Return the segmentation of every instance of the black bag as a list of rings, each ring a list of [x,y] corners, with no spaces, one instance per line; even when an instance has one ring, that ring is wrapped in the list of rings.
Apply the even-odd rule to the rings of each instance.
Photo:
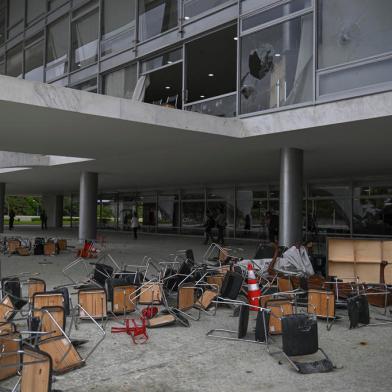
[[[315,318],[305,314],[296,314],[282,317],[282,338],[283,352],[288,356],[299,356],[313,354],[318,351],[318,336],[317,321]]]
[[[245,305],[241,305],[240,308],[239,316],[238,333],[238,338],[241,339],[245,337],[247,333],[248,328],[249,316],[249,307]]]
[[[348,298],[347,302],[347,306],[348,314],[350,322],[350,329],[356,328],[360,324],[368,325],[370,323],[369,306],[368,301],[366,296],[360,295],[362,296],[357,296],[350,298]]]

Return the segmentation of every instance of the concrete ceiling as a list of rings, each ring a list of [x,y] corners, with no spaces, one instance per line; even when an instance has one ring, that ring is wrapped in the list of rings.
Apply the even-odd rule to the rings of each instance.
[[[306,179],[325,178],[348,178],[390,174],[392,166],[392,113],[368,120],[351,121],[340,124],[321,125],[283,132],[276,131],[266,134],[246,132],[241,120],[216,118],[143,104],[66,89],[50,90],[56,108],[48,104],[28,104],[25,99],[20,102],[13,96],[7,99],[0,88],[0,116],[1,150],[41,154],[92,158],[92,161],[52,167],[39,167],[24,171],[0,174],[0,182],[7,182],[7,192],[20,194],[65,193],[78,192],[80,172],[85,170],[99,172],[99,191],[138,190],[145,188],[160,188],[195,185],[274,181],[279,180],[279,149],[284,146],[296,147],[304,150],[304,169]],[[63,94],[78,94],[90,102],[89,110],[60,110],[53,95],[58,90]],[[119,117],[103,115],[99,106],[112,105],[117,102],[122,105]],[[123,105],[131,107],[125,116]],[[97,99],[97,107],[91,108],[91,103]],[[259,116],[258,128],[263,122],[263,116]],[[133,112],[135,119],[129,118]]]

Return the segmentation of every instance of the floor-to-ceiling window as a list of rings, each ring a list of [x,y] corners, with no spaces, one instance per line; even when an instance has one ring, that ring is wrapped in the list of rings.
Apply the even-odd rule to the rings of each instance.
[[[337,93],[391,82],[392,54],[392,2],[388,0],[318,0],[318,96],[326,96]]]
[[[180,216],[179,193],[167,191],[168,192],[158,192],[158,204],[157,215],[158,231],[162,233],[178,233],[180,225]]]
[[[131,99],[132,98],[137,81],[137,64],[132,64],[130,65],[115,71],[107,74],[103,76],[103,85],[102,90],[104,94],[116,97]]]
[[[141,77],[144,81],[144,102],[180,109],[182,105],[182,48],[179,48],[146,60],[141,63]]]
[[[28,24],[35,20],[46,13],[47,9],[47,0],[27,0],[26,3],[27,8],[26,12],[27,18],[27,22]]]
[[[5,42],[6,36],[6,4],[7,4],[6,0],[0,0],[0,45],[1,45]]]
[[[178,23],[178,0],[139,0],[139,40],[143,41],[176,27]]]
[[[191,234],[202,235],[204,231],[204,225],[206,213],[205,209],[206,205],[205,196],[205,192],[203,188],[198,189],[193,189],[183,190],[181,194],[181,234]]]
[[[71,51],[72,55],[71,60],[71,70],[76,70],[96,62],[98,58],[99,19],[98,7],[91,9],[91,6],[87,5],[88,9],[82,8],[73,14],[73,17],[71,33]]]
[[[7,35],[9,39],[22,32],[24,28],[25,4],[25,0],[8,0],[8,33]]]
[[[313,101],[313,16],[311,0],[293,0],[268,10],[252,14],[243,18],[241,24],[242,35],[241,44],[240,101],[241,113],[251,113]]]
[[[24,45],[20,44],[7,51],[6,56],[6,73],[9,77],[10,76],[21,78],[23,77],[23,53],[22,49]]]
[[[28,80],[43,81],[44,79],[44,37],[43,33],[39,33],[39,34],[26,41],[24,49],[24,59],[25,61],[24,78]]]
[[[68,60],[69,38],[69,17],[67,16],[56,21],[47,28],[47,43],[46,76],[46,80],[49,81],[63,76],[68,70]]]
[[[187,110],[224,117],[235,117],[236,113],[237,51],[237,27],[234,25],[191,42],[186,45],[186,103],[185,107]]]
[[[102,25],[101,52],[102,56],[108,55],[129,48],[134,45],[135,33],[135,22],[136,0],[116,0],[115,4],[113,4],[113,0],[103,0],[102,5]]]
[[[376,235],[381,236],[388,235],[392,235],[392,187],[385,185],[363,185],[361,186],[354,186],[353,191],[353,233],[356,235]]]

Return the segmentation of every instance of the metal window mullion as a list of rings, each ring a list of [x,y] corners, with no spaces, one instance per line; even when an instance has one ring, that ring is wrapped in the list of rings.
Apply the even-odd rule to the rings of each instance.
[[[236,116],[237,118],[240,112],[240,91],[241,85],[240,87],[241,79],[241,50],[240,29],[240,18],[241,4],[241,0],[238,0],[237,7],[238,11],[237,24],[237,39],[236,44],[237,44],[236,73],[236,78],[237,76],[236,84],[237,88],[236,89]]]
[[[246,36],[254,33],[285,22],[304,16],[313,12],[314,12],[312,7],[310,7],[303,10],[299,11],[293,13],[280,18],[278,18],[269,22],[256,26],[244,31],[241,30],[241,36]],[[242,26],[242,19],[241,21],[241,28]]]
[[[313,0],[313,10],[314,8],[313,17],[313,65],[312,69],[313,87],[312,92],[313,104],[315,104],[317,99],[318,91],[317,75],[316,74],[317,70],[318,58],[318,23],[318,2],[317,0]]]

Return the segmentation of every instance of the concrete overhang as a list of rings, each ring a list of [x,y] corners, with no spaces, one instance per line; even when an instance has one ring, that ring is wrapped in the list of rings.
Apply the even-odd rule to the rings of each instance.
[[[0,181],[7,183],[8,193],[66,193],[78,191],[80,172],[85,170],[99,172],[99,186],[101,191],[139,190],[146,188],[161,188],[196,185],[274,181],[279,179],[279,151],[282,146],[298,147],[305,151],[305,175],[307,179],[316,178],[366,176],[389,174],[392,163],[390,148],[392,141],[392,92],[382,93],[320,105],[300,108],[242,119],[227,119],[170,109],[133,101],[94,94],[6,77],[0,77],[0,132],[3,150],[32,154],[51,155],[92,159],[88,161],[49,167],[35,167],[31,170],[0,174]]]

